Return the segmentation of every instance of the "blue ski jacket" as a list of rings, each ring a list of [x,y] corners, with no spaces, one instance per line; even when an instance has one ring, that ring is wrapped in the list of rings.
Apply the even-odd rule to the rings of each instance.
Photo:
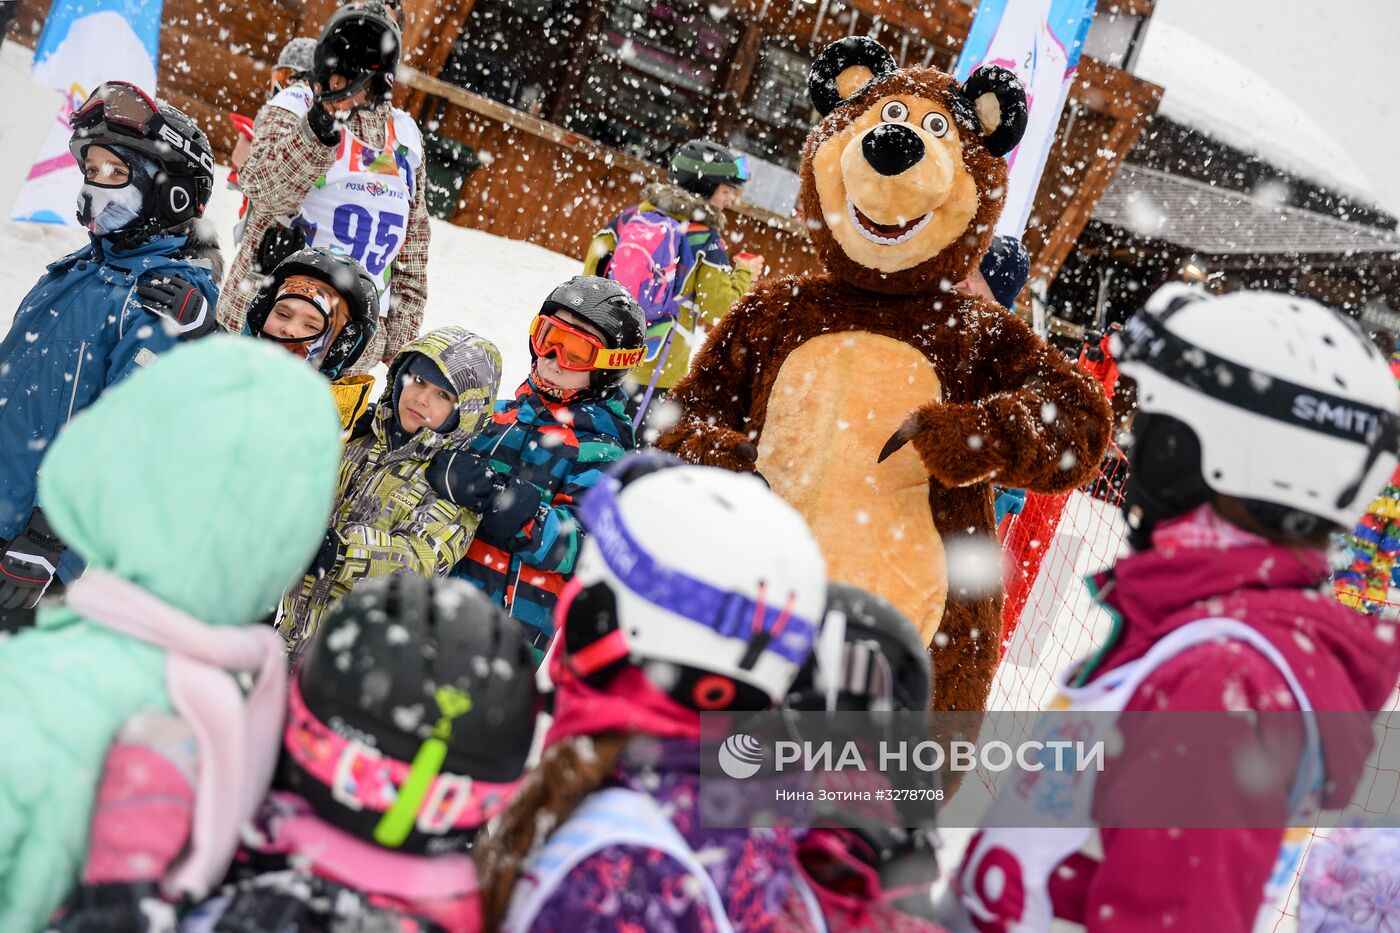
[[[140,304],[135,292],[139,280],[152,272],[177,276],[197,286],[211,309],[217,305],[218,285],[213,271],[189,253],[205,244],[191,244],[188,236],[174,235],[152,239],[125,251],[104,242],[91,244],[47,266],[47,272],[21,302],[9,332],[0,343],[0,541],[9,541],[25,529],[36,502],[37,476],[41,459],[60,430],[111,386],[173,347],[179,339],[162,318]],[[63,580],[71,580],[82,567],[75,555],[68,551],[58,569]]]

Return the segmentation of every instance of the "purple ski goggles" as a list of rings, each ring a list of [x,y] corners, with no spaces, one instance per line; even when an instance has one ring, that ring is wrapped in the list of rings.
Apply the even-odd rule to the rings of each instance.
[[[798,666],[809,657],[818,630],[814,622],[792,613],[793,595],[783,605],[766,603],[761,585],[758,601],[720,588],[662,564],[645,551],[626,528],[616,496],[622,485],[614,475],[606,476],[584,496],[579,507],[583,523],[610,569],[627,588],[652,604],[700,624],[722,636],[749,643],[739,668],[750,671],[765,649]]]

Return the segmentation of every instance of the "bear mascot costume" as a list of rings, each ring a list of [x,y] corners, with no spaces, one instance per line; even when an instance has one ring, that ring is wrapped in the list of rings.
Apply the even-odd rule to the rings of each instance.
[[[1027,118],[1025,93],[1012,72],[996,67],[979,69],[963,84],[935,68],[898,69],[888,51],[871,39],[853,36],[829,46],[815,60],[809,78],[810,96],[823,118],[807,139],[801,169],[801,203],[824,273],[770,278],[738,302],[718,325],[674,396],[682,414],[659,445],[692,462],[759,473],[806,518],[823,546],[832,580],[855,584],[886,597],[916,624],[931,650],[935,673],[934,711],[982,711],[1000,653],[1000,594],[949,583],[947,552],[965,545],[984,555],[993,536],[993,483],[1045,493],[1070,491],[1094,476],[1110,434],[1110,411],[1101,389],[1015,316],[988,300],[956,290],[986,253],[1008,185],[1004,155],[1018,143]]]

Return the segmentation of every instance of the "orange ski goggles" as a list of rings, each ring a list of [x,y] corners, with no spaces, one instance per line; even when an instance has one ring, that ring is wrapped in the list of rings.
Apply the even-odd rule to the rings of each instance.
[[[607,348],[600,339],[553,316],[539,314],[532,321],[530,335],[532,349],[538,357],[545,357],[553,353],[559,365],[564,369],[574,371],[588,371],[600,369],[632,369],[643,359],[646,347],[630,348]]]

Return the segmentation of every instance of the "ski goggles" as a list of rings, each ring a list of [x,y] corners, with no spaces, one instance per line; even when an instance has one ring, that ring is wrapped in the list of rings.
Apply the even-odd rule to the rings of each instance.
[[[606,475],[580,500],[580,519],[612,573],[622,585],[646,602],[705,627],[720,636],[747,645],[737,668],[750,672],[765,650],[798,667],[807,660],[817,635],[817,625],[793,611],[794,598],[790,596],[784,603],[768,602],[761,584],[757,599],[719,587],[663,563],[644,549],[627,528],[617,497],[622,485],[617,475]],[[594,669],[628,654],[620,628],[601,641],[615,639],[611,655],[595,659]],[[608,653],[600,647],[599,655]]]
[[[600,339],[553,316],[540,313],[532,321],[530,332],[531,348],[537,356],[543,358],[553,353],[561,368],[572,371],[589,371],[603,369],[631,369],[641,362],[645,353],[645,347],[629,348],[607,348]]]
[[[750,180],[750,163],[747,155],[740,154],[732,161],[708,161],[678,154],[672,161],[672,166],[677,169],[694,173],[703,177],[719,177],[722,183],[741,185]]]
[[[96,88],[82,105],[77,108],[70,117],[70,126],[75,130],[92,129],[104,124],[115,131],[124,132],[139,138],[150,137],[163,120],[154,101],[136,85],[121,81],[108,81]]]

